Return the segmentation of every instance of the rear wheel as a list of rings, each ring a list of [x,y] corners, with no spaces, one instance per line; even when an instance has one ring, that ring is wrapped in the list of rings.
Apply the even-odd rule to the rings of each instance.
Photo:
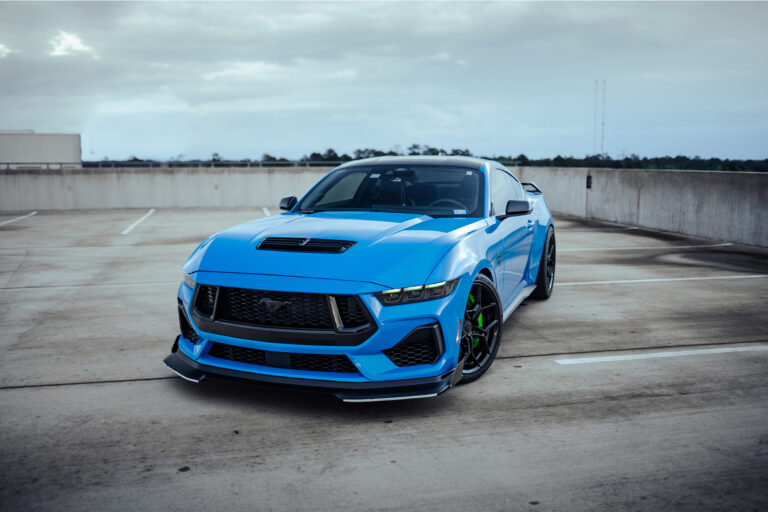
[[[555,275],[556,253],[556,249],[554,229],[551,225],[548,229],[544,247],[539,267],[536,283],[536,287],[531,295],[532,298],[542,300],[548,299],[551,295],[553,290]]]
[[[492,281],[481,273],[473,283],[468,296],[461,332],[459,361],[465,358],[461,383],[467,383],[478,379],[489,369],[495,358],[498,351],[501,338],[502,322],[501,301]]]

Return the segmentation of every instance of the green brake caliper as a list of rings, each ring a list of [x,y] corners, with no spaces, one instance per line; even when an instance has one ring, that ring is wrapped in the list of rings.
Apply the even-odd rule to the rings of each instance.
[[[481,312],[478,317],[478,325],[481,329],[483,326],[483,317]],[[470,304],[473,305],[475,304],[475,300],[474,296],[470,293],[469,298],[469,302],[468,307]],[[478,346],[479,342],[479,337],[475,337],[473,341],[472,347],[475,348]]]

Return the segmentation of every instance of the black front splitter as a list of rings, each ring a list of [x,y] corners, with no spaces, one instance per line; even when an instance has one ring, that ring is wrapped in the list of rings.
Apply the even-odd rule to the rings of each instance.
[[[456,370],[450,371],[440,376],[418,379],[372,382],[343,382],[292,378],[246,372],[201,364],[193,360],[178,350],[178,337],[172,353],[165,358],[163,362],[170,370],[186,380],[199,382],[206,378],[232,380],[254,384],[309,391],[330,393],[347,402],[360,402],[383,401],[419,398],[434,397],[452,387],[452,378]]]

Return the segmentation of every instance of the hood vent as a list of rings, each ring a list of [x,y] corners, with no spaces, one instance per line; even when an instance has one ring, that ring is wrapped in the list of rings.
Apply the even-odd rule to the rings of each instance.
[[[344,252],[357,242],[353,241],[312,238],[298,238],[268,237],[261,241],[257,248],[260,250],[266,250],[296,252],[323,253],[331,253],[335,254]]]

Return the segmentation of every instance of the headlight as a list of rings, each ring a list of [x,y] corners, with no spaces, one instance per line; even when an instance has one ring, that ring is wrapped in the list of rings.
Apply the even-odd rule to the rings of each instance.
[[[196,284],[195,282],[188,274],[184,273],[183,276],[183,280],[185,284],[194,290]]]
[[[380,292],[376,292],[375,295],[381,303],[385,306],[432,300],[449,296],[458,284],[459,278],[453,280],[420,286],[416,286],[387,290]]]

